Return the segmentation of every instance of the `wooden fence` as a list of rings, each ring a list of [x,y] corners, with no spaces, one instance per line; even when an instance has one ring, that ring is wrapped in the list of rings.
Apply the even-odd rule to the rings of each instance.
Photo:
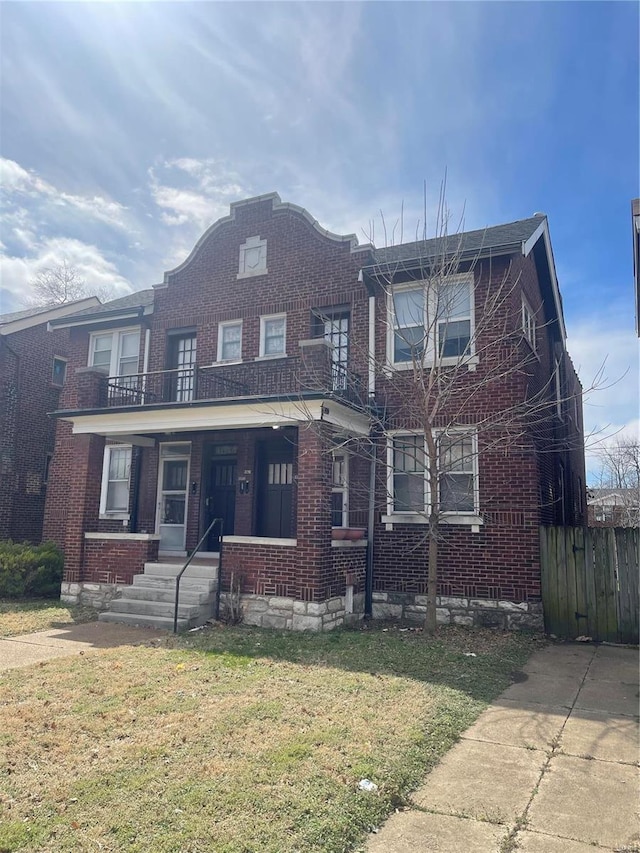
[[[541,527],[540,531],[542,596],[546,631],[560,637],[575,639],[580,636],[587,636],[596,641],[637,644],[639,640],[638,614],[639,604],[638,587],[640,531],[636,528]]]

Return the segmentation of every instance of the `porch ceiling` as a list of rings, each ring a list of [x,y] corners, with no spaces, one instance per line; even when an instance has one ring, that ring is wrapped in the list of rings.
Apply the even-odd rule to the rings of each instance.
[[[275,427],[315,421],[325,422],[354,435],[369,435],[370,420],[367,415],[333,399],[301,400],[293,401],[251,402],[155,409],[136,408],[85,413],[80,412],[58,413],[60,419],[73,423],[73,434],[92,434],[144,444],[154,440],[147,437],[157,434],[249,428],[271,426]]]

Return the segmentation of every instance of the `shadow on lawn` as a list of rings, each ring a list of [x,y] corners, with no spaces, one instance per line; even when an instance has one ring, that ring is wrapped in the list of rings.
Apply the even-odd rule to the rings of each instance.
[[[377,676],[389,675],[440,684],[465,693],[475,700],[490,701],[520,676],[520,671],[530,654],[544,646],[544,638],[528,634],[519,634],[488,629],[474,629],[443,626],[431,637],[394,623],[367,623],[352,629],[341,629],[325,634],[283,632],[241,626],[229,627],[218,624],[194,633],[187,633],[167,642],[177,648],[217,655],[222,654],[250,658],[267,658],[286,661],[304,666],[321,666]]]

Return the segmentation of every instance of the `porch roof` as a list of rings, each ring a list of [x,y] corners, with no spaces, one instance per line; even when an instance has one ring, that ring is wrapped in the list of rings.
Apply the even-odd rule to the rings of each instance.
[[[73,424],[73,434],[93,434],[140,444],[154,444],[156,438],[165,434],[272,426],[276,427],[311,422],[324,422],[352,434],[368,436],[370,427],[369,415],[335,399],[317,394],[303,394],[294,399],[254,398],[247,400],[210,400],[136,407],[54,412],[54,416]]]

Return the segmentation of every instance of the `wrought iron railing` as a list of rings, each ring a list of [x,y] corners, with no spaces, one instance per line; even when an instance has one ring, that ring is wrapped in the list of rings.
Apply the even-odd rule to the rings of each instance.
[[[307,384],[301,377],[301,364],[299,359],[289,358],[270,361],[244,363],[225,367],[215,366],[194,366],[113,377],[105,377],[101,397],[101,405],[105,407],[140,406],[176,403],[187,403],[198,400],[236,399],[246,397],[260,397],[295,396],[310,390],[319,391],[359,406],[366,405],[366,392],[361,377],[340,364],[334,363],[324,382],[315,379]]]
[[[201,538],[189,557],[176,577],[174,616],[173,632],[177,634],[178,626],[179,600],[180,583],[183,575],[195,557],[215,525],[219,525],[220,531],[219,533],[220,539],[218,565],[218,571],[215,604],[215,619],[219,621],[220,601],[220,593],[222,572],[224,522],[223,517],[214,518]]]

